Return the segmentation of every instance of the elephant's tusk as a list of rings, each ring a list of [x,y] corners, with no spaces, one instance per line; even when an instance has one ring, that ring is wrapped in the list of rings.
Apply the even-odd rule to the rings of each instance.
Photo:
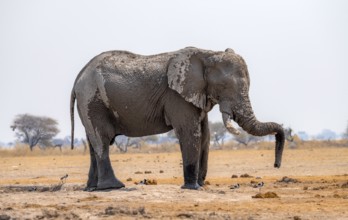
[[[239,135],[240,133],[240,131],[233,127],[233,125],[230,115],[226,113],[222,113],[223,119],[224,124],[226,128],[228,131],[229,132],[235,135]]]
[[[228,119],[226,123],[226,127],[229,132],[233,134],[238,135],[240,134],[240,131],[233,127],[233,125],[231,119]]]

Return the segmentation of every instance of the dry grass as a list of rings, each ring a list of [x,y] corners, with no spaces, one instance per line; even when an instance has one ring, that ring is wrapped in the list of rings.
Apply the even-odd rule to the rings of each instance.
[[[85,150],[83,146],[75,146],[74,150],[70,150],[70,146],[63,146],[62,149],[50,147],[45,149],[41,149],[38,147],[34,147],[33,151],[30,151],[29,146],[25,144],[18,144],[11,148],[0,148],[0,157],[13,157],[54,156],[81,155],[85,155],[90,153],[88,149]],[[285,149],[309,149],[342,147],[344,148],[348,148],[348,140],[322,141],[312,140],[314,141],[297,141],[295,147],[288,142],[287,141],[285,145]],[[140,148],[129,147],[126,154],[133,153],[164,153],[179,152],[180,148],[178,144],[171,143],[167,143],[159,145],[152,145],[143,143]],[[225,143],[220,149],[210,149],[213,150],[246,150],[250,149],[269,150],[274,150],[274,142],[265,142],[251,143],[247,146],[241,145],[233,141]],[[113,144],[110,148],[110,154],[122,154],[118,148]]]
[[[83,146],[79,146],[72,150],[68,146],[62,147],[62,149],[50,147],[49,148],[41,149],[37,146],[33,148],[33,151],[30,151],[30,149],[28,145],[24,144],[18,144],[11,148],[0,148],[0,157],[24,157],[43,156],[64,155],[82,155],[88,153],[88,151],[86,152],[84,151]]]
[[[317,140],[305,141],[297,140],[293,143],[286,141],[285,145],[285,149],[309,149],[324,148],[343,147],[347,147],[348,149],[348,140],[343,140],[323,141]],[[266,141],[254,143],[251,143],[247,146],[242,145],[237,143],[234,141],[230,141],[225,144],[222,148],[223,150],[227,150],[248,149],[262,149],[269,150],[274,149],[275,145],[275,143],[271,141]]]

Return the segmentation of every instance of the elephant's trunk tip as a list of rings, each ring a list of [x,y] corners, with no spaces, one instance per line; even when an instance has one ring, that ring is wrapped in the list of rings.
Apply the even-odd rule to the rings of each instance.
[[[281,164],[282,157],[285,141],[285,134],[283,129],[281,125],[277,126],[275,138],[276,138],[275,155],[276,157],[274,165],[275,168],[280,168]]]
[[[274,168],[280,168],[281,164],[279,163],[275,163],[274,166]]]

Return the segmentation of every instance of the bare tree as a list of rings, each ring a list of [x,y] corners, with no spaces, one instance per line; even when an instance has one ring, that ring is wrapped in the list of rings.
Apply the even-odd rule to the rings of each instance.
[[[16,132],[15,134],[20,142],[28,144],[32,151],[33,147],[39,144],[43,146],[47,146],[51,145],[52,138],[58,134],[59,130],[57,127],[58,124],[57,121],[51,118],[47,117],[34,116],[29,114],[22,114],[16,116],[11,127],[12,130]]]
[[[224,142],[225,135],[227,131],[223,123],[221,122],[213,122],[215,123],[209,122],[210,131],[211,139],[213,140],[215,148],[216,147],[221,148]]]
[[[346,130],[344,134],[343,135],[345,139],[348,139],[348,123],[346,129]]]
[[[139,137],[129,137],[124,135],[120,135],[115,138],[114,143],[119,150],[124,153],[127,152],[129,147],[139,148],[140,149],[142,144],[145,142],[151,143],[155,143],[158,142],[159,138],[158,135],[154,135]]]
[[[292,133],[293,131],[291,127],[287,127],[289,128],[284,128],[285,138],[289,143],[289,145],[288,145],[290,149],[294,149],[297,148],[298,140],[299,142],[299,137],[297,135],[293,135]]]
[[[243,129],[239,128],[237,129],[241,132],[240,133],[239,135],[234,135],[234,140],[238,142],[238,144],[242,144],[246,146],[247,146],[252,142],[256,142],[262,139],[262,137],[259,137],[251,135],[244,131]]]
[[[85,139],[81,139],[81,141],[83,145],[84,149],[83,154],[85,154],[87,150],[88,147],[86,146],[88,146],[86,140]]]
[[[140,138],[133,138],[122,135],[120,135],[116,137],[114,142],[116,146],[120,151],[124,153],[128,151],[128,147],[134,147],[139,148],[141,147],[141,143],[142,139]]]
[[[293,131],[292,128],[288,127],[289,128],[285,128],[284,131],[285,135],[285,139],[290,142],[293,142],[294,140],[294,138],[292,132]]]
[[[169,138],[176,139],[177,138],[174,130],[175,129],[171,130],[168,132],[167,131],[167,135]]]

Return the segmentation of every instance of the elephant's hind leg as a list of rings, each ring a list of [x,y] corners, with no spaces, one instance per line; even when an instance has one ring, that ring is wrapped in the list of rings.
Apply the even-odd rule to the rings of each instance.
[[[91,157],[90,182],[87,183],[94,187],[96,179],[97,181],[96,190],[111,189],[116,189],[121,188],[125,186],[122,182],[117,179],[112,168],[109,156],[109,147],[110,143],[116,135],[115,120],[114,116],[106,106],[99,100],[96,97],[94,101],[89,103],[88,108],[88,112],[89,118],[86,124],[91,125],[86,128],[87,135],[89,140],[92,147],[91,152]],[[95,173],[97,173],[97,178],[95,177]],[[96,163],[96,167],[94,166]]]
[[[87,137],[90,153],[90,167],[88,177],[87,185],[85,189],[85,191],[93,191],[97,188],[98,180],[98,174],[96,157],[95,152],[88,138]]]
[[[114,173],[109,156],[109,142],[103,145],[103,151],[101,155],[96,155],[97,166],[98,172],[98,177],[97,190],[110,189],[117,189],[125,187],[125,186],[121,181],[117,179]]]
[[[91,164],[88,182],[87,183],[87,188],[93,191],[93,190],[116,189],[121,188],[125,186],[122,182],[117,179],[114,173],[109,156],[109,150],[110,138],[103,137],[100,133],[104,133],[101,130],[96,129],[95,134],[89,134],[88,137],[92,145],[91,150]]]

